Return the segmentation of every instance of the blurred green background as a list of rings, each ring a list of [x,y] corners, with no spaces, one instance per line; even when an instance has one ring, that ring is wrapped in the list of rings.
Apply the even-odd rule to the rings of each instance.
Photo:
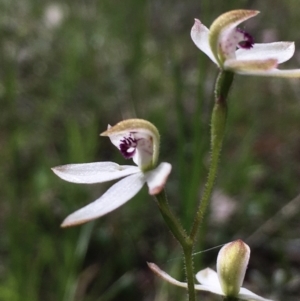
[[[189,1],[167,0],[90,0],[74,1],[0,0],[0,126],[0,226],[0,300],[44,301],[175,300],[185,300],[186,292],[160,281],[147,269],[146,261],[154,262],[177,278],[183,280],[182,254],[179,247],[165,226],[154,201],[145,189],[126,205],[98,220],[76,228],[60,229],[60,223],[68,214],[99,197],[112,183],[86,186],[64,182],[53,174],[49,168],[61,164],[112,160],[121,164],[128,164],[107,138],[100,138],[99,133],[105,130],[108,123],[114,124],[123,119],[137,117],[149,120],[158,127],[162,138],[161,160],[172,163],[173,171],[166,187],[171,205],[181,218],[184,225],[189,227],[206,178],[209,159],[209,123],[213,100],[213,86],[218,68],[192,44],[189,34],[195,16],[208,26],[221,13],[238,8],[258,9],[262,13],[240,26],[251,33],[257,42],[284,40],[296,42],[296,55],[282,68],[295,68],[300,65],[300,17],[299,0],[234,0],[228,1],[206,0]],[[246,287],[266,297],[288,301],[299,300],[300,270],[300,202],[298,198],[300,173],[300,80],[277,79],[236,76],[229,100],[229,119],[218,179],[209,212],[195,251],[201,251],[240,238],[250,245],[252,254],[245,282]],[[195,255],[195,269],[199,270],[208,266],[214,268],[218,249]],[[199,293],[199,300],[219,300],[216,296]]]

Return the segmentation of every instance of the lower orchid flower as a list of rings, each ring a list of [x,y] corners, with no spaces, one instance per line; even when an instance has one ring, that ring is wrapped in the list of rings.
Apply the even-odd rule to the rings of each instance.
[[[126,159],[132,158],[138,166],[124,165],[119,165],[113,162],[99,162],[80,164],[71,164],[59,166],[52,168],[53,172],[62,179],[69,182],[85,184],[103,183],[111,180],[123,178],[109,189],[97,200],[69,215],[63,222],[61,226],[64,227],[78,225],[102,216],[116,209],[134,197],[141,189],[146,182],[151,196],[161,192],[171,171],[171,164],[164,162],[157,166],[157,162],[159,149],[159,134],[155,126],[149,122],[141,119],[127,119],[109,128],[100,136],[108,136],[113,144],[117,147]]]
[[[209,268],[203,269],[196,274],[196,279],[200,284],[195,286],[196,290],[206,291],[227,297],[245,300],[264,301],[272,301],[257,295],[245,288],[241,287],[243,282],[250,255],[250,247],[241,240],[237,240],[223,246],[219,252],[217,260],[217,272]],[[174,285],[185,288],[187,288],[187,283],[178,281],[165,272],[161,270],[158,266],[153,263],[148,263],[149,268],[156,274],[163,279]]]

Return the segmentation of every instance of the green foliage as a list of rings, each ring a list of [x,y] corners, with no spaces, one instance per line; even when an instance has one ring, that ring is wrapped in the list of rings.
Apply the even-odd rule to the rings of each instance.
[[[184,300],[185,291],[161,282],[147,269],[146,261],[153,261],[162,266],[178,279],[183,276],[180,250],[164,225],[156,205],[145,190],[124,207],[94,222],[72,229],[60,229],[59,225],[66,215],[101,195],[110,184],[84,186],[64,182],[54,176],[49,168],[60,164],[100,161],[115,161],[121,164],[126,162],[107,139],[97,136],[108,126],[126,118],[135,117],[147,119],[155,124],[161,133],[161,160],[169,162],[174,166],[167,188],[170,204],[181,217],[184,226],[189,227],[207,175],[209,152],[209,125],[213,99],[213,83],[217,74],[216,67],[192,43],[189,33],[194,17],[199,18],[208,26],[220,13],[236,8],[261,9],[261,15],[245,25],[257,40],[295,40],[299,50],[299,12],[297,1],[248,1],[244,0],[224,1],[150,1],[130,0],[72,1],[0,0],[0,105],[0,179],[2,184],[0,188],[0,300],[20,301],[57,300],[67,301],[114,300]],[[299,204],[292,211],[273,221],[275,226],[256,231],[298,193],[300,172],[299,107],[299,80],[256,78],[237,76],[229,97],[228,124],[217,182],[219,197],[214,196],[209,216],[200,236],[197,251],[240,238],[249,243],[252,253],[247,281],[262,295],[290,301],[297,300],[297,287],[294,282],[299,271],[299,255],[297,241],[299,234]],[[196,269],[214,265],[217,251],[195,256]],[[225,214],[230,204],[235,210],[230,217]],[[290,63],[294,66],[298,63],[295,57]]]

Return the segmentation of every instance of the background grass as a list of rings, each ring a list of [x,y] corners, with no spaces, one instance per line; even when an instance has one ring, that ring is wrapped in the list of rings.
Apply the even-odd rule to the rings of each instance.
[[[126,118],[137,117],[147,119],[157,125],[162,137],[161,160],[172,163],[173,169],[167,188],[171,205],[181,218],[184,225],[189,226],[206,177],[209,157],[209,123],[213,97],[212,89],[217,72],[216,66],[194,46],[188,34],[196,16],[207,26],[221,13],[236,8],[258,9],[262,14],[242,25],[259,43],[290,39],[300,48],[300,14],[298,1],[294,0],[242,0],[220,1],[214,0],[192,1],[90,0],[74,1],[0,0],[0,127],[0,232],[0,300],[18,301],[55,300],[69,301],[150,300],[184,300],[186,293],[158,280],[147,268],[146,261],[155,262],[176,277],[183,279],[181,253],[176,243],[164,225],[154,202],[145,189],[128,204],[99,220],[71,229],[62,229],[58,226],[68,214],[100,196],[112,183],[87,186],[67,183],[54,176],[49,168],[62,164],[112,160],[121,164],[127,163],[108,140],[97,136],[108,126]],[[300,172],[300,87],[299,80],[272,79],[236,76],[229,100],[228,126],[217,184],[206,224],[202,229],[196,252],[239,238],[249,243],[252,253],[245,284],[259,294],[278,300],[292,301],[299,299],[300,267],[299,213],[300,203],[298,199]],[[195,256],[196,271],[208,266],[214,267],[218,249]],[[295,68],[300,66],[299,49],[285,67]],[[201,300],[218,300],[215,296],[202,294]]]

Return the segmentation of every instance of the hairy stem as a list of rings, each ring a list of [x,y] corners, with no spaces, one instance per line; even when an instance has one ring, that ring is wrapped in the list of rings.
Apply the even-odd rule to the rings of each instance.
[[[168,203],[167,198],[165,191],[166,190],[162,190],[159,194],[155,195],[159,209],[163,217],[165,222],[172,233],[176,239],[177,239],[181,246],[184,246],[189,239],[185,231],[179,221],[171,210]]]
[[[188,286],[188,293],[189,301],[195,301],[196,295],[195,297],[194,278],[193,258],[192,254],[193,250],[193,244],[191,243],[190,245],[186,246],[183,248],[185,263],[185,269]]]
[[[194,275],[193,266],[192,256],[193,244],[191,240],[174,214],[171,210],[168,203],[165,191],[164,190],[157,194],[156,197],[157,203],[161,213],[168,227],[174,236],[178,241],[183,249],[185,264],[185,268],[186,276],[188,284],[188,293],[189,301],[195,301]]]
[[[195,244],[199,228],[202,223],[211,196],[217,173],[219,160],[225,129],[227,110],[226,99],[233,80],[233,73],[226,71],[221,71],[217,79],[215,87],[215,103],[212,114],[211,125],[211,158],[208,176],[204,192],[199,205],[192,227],[190,235],[187,235],[186,232],[170,208],[167,199],[165,191],[161,191],[156,197],[157,203],[161,213],[167,225],[174,236],[180,244],[183,250],[184,255],[186,276],[188,284],[188,291],[189,301],[195,301],[194,275],[192,254],[194,245]]]
[[[194,244],[196,241],[198,232],[201,225],[209,203],[213,189],[218,169],[219,158],[222,147],[223,137],[224,139],[226,121],[227,111],[227,104],[226,100],[228,95],[229,90],[233,80],[233,73],[228,71],[220,71],[219,75],[216,81],[215,88],[215,102],[212,114],[211,125],[211,156],[209,169],[208,176],[205,186],[204,192],[200,201],[199,205],[192,227],[190,234],[190,237]]]

